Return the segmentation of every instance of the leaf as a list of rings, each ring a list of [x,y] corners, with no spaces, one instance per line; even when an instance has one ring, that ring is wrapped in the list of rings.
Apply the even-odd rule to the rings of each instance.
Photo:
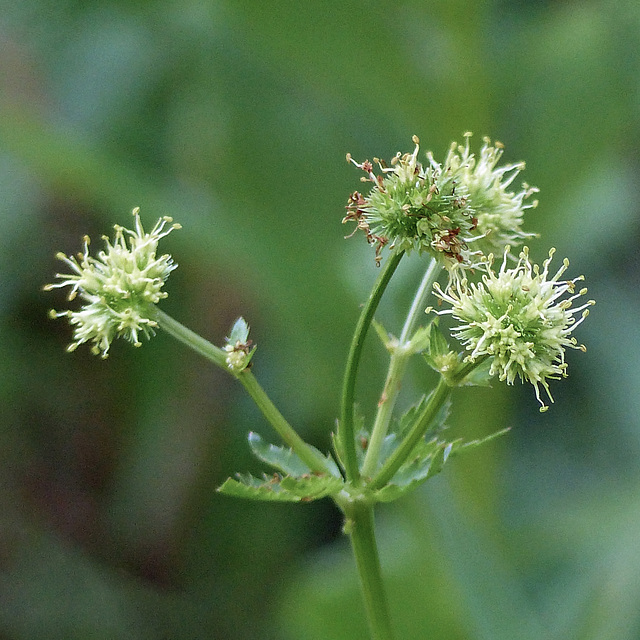
[[[250,432],[248,435],[249,444],[253,453],[257,458],[287,475],[299,476],[311,473],[311,469],[294,453],[292,449],[282,447],[267,443],[255,432]]]
[[[382,502],[392,501],[411,491],[441,471],[445,464],[453,455],[473,449],[506,433],[510,429],[504,429],[483,438],[465,442],[461,439],[448,442],[434,438],[428,442],[423,440],[415,448],[410,461],[402,465],[387,485],[374,493],[375,499]]]
[[[308,501],[318,499],[338,493],[342,490],[344,483],[342,479],[326,474],[320,475],[315,474],[307,476],[295,477],[287,476],[282,479],[280,484],[283,489],[299,497],[304,501]]]
[[[238,479],[228,478],[218,491],[232,497],[264,501],[289,502],[311,501],[335,494],[343,489],[343,480],[327,474],[321,475],[311,474],[298,477],[274,475],[270,477],[265,475],[261,480],[249,474],[237,474]]]
[[[265,477],[262,481],[248,474],[245,475],[237,474],[238,480],[229,478],[216,491],[232,497],[257,500],[261,501],[282,502],[299,502],[301,497],[284,490],[280,485],[280,478],[276,476],[269,478]]]
[[[311,473],[311,470],[291,449],[267,443],[255,432],[250,432],[248,436],[249,443],[253,453],[257,458],[275,468],[286,475],[299,476]],[[323,457],[332,475],[338,478],[342,478],[337,465],[332,457],[323,455],[320,451],[311,445],[306,445],[319,455]]]
[[[455,444],[434,439],[428,442],[422,441],[416,448],[416,452],[412,460],[402,466],[396,473],[388,484],[374,493],[375,499],[382,502],[393,501],[417,487],[431,477],[439,473],[447,460]]]
[[[418,402],[410,407],[396,422],[394,426],[394,433],[397,433],[398,438],[402,438],[412,428],[430,400],[431,394],[421,396]],[[434,434],[443,430],[446,428],[445,423],[449,415],[451,406],[451,401],[449,397],[443,404],[438,413],[434,418],[425,435],[427,438]]]

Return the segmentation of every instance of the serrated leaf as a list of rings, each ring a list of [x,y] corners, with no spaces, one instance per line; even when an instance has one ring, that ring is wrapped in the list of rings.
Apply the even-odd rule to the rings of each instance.
[[[249,432],[248,437],[249,445],[254,455],[262,461],[287,475],[299,476],[311,473],[311,470],[291,449],[267,443],[255,432]]]
[[[342,490],[344,483],[341,479],[327,474],[321,475],[317,474],[300,477],[293,477],[289,476],[282,478],[280,484],[283,489],[301,498],[302,500],[307,501],[318,499],[335,494]]]
[[[412,428],[430,400],[431,394],[421,396],[418,402],[410,407],[396,422],[393,430],[400,439]],[[451,399],[447,398],[434,418],[425,435],[427,438],[436,433],[440,432],[446,428],[445,423],[449,415],[451,406]]]
[[[261,480],[254,477],[249,474],[242,475],[238,473],[238,480],[229,477],[216,491],[232,497],[262,501],[281,502],[299,502],[302,497],[284,490],[281,486],[281,482],[280,478],[265,478]]]
[[[237,479],[230,478],[217,490],[224,494],[233,497],[263,501],[290,502],[311,501],[335,494],[343,489],[343,480],[330,475],[307,475],[300,477],[274,475],[270,477],[265,475],[261,480],[249,474],[237,474]]]
[[[392,501],[411,491],[441,471],[447,461],[454,455],[477,447],[506,433],[510,429],[504,429],[483,438],[467,442],[459,439],[450,442],[434,439],[427,441],[421,441],[414,450],[411,460],[403,465],[396,473],[387,485],[374,493],[375,499],[382,502]]]
[[[249,443],[252,451],[257,458],[286,475],[296,476],[303,476],[311,473],[311,469],[295,454],[292,449],[267,443],[255,432],[250,432],[248,436]],[[337,466],[332,457],[325,456],[317,449],[311,445],[306,445],[319,455],[323,457],[333,477],[341,479],[341,475]]]
[[[416,453],[409,462],[404,464],[396,473],[388,484],[374,493],[376,500],[384,502],[392,501],[411,491],[441,471],[456,443],[449,443],[435,439],[428,442],[422,441],[416,448]]]

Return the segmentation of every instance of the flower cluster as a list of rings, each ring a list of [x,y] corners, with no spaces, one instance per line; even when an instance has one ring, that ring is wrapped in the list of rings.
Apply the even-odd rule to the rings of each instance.
[[[72,300],[78,295],[85,303],[79,311],[51,311],[51,317],[67,317],[74,328],[74,340],[67,348],[72,352],[82,343],[93,342],[92,351],[106,359],[112,341],[117,337],[123,337],[137,346],[141,346],[140,337],[148,338],[155,334],[154,305],[168,295],[161,288],[171,272],[177,266],[169,255],[156,256],[159,240],[181,226],[168,217],[160,218],[149,234],[144,232],[137,207],[133,212],[135,220],[135,230],[129,230],[115,224],[116,235],[112,243],[105,235],[105,249],[99,252],[96,259],[89,254],[90,239],[85,235],[83,252],[71,257],[59,252],[56,256],[69,266],[72,274],[55,274],[62,281],[44,286],[46,290],[67,287],[72,287],[67,299]]]
[[[556,273],[550,277],[549,268],[554,252],[552,248],[541,269],[529,261],[528,248],[524,247],[514,268],[506,268],[509,249],[507,245],[501,267],[496,274],[490,268],[476,285],[464,280],[451,283],[445,292],[436,284],[436,295],[443,301],[450,304],[451,308],[437,313],[451,315],[462,323],[451,331],[462,342],[470,353],[466,357],[466,362],[477,362],[491,357],[490,376],[497,375],[500,380],[512,384],[517,377],[533,384],[542,411],[547,408],[540,397],[540,384],[544,389],[553,403],[547,380],[566,377],[565,347],[586,350],[570,335],[588,314],[588,310],[595,302],[590,300],[577,307],[573,307],[573,301],[587,293],[586,287],[575,292],[575,284],[585,278],[581,276],[570,280],[559,280],[570,264],[566,258]],[[574,317],[581,312],[580,320]],[[561,299],[566,292],[571,295]]]
[[[367,174],[361,179],[374,185],[367,196],[357,191],[350,195],[343,222],[353,221],[364,232],[369,243],[376,246],[376,260],[379,264],[381,249],[388,244],[399,249],[425,251],[440,259],[451,271],[460,266],[479,266],[486,262],[485,255],[497,250],[501,252],[506,244],[517,244],[530,235],[521,230],[524,209],[536,206],[537,202],[525,204],[525,200],[537,190],[525,184],[518,194],[506,190],[524,167],[524,163],[496,167],[503,153],[500,142],[490,147],[490,140],[486,137],[478,159],[470,152],[469,143],[470,133],[465,133],[466,145],[452,144],[443,164],[438,163],[429,152],[426,167],[418,161],[419,139],[414,135],[415,150],[410,154],[397,154],[388,166],[380,159],[358,163],[347,154],[347,159]],[[379,169],[379,174],[374,173],[374,163]]]

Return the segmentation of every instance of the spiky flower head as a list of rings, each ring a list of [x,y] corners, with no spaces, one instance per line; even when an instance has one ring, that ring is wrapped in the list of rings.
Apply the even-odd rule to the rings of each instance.
[[[496,167],[502,155],[502,145],[498,142],[493,148],[486,137],[478,159],[470,152],[469,143],[470,133],[465,133],[466,145],[452,143],[444,162],[440,165],[429,152],[426,166],[418,161],[419,139],[414,135],[415,150],[410,154],[396,154],[388,167],[384,161],[374,158],[374,162],[356,163],[348,153],[347,159],[367,174],[361,180],[374,184],[367,196],[355,191],[349,198],[344,222],[354,221],[365,234],[368,242],[376,246],[376,262],[380,262],[380,253],[385,244],[407,251],[428,252],[437,258],[451,271],[464,267],[478,267],[486,263],[485,255],[496,250],[501,252],[507,243],[515,245],[530,235],[521,230],[524,210],[538,203],[524,204],[524,200],[537,190],[526,185],[517,195],[506,190],[524,167],[524,163]],[[379,174],[375,173],[374,166],[378,166]]]
[[[550,277],[549,268],[555,250],[551,250],[541,269],[530,262],[527,246],[523,249],[514,268],[506,268],[509,247],[505,247],[502,265],[496,274],[491,268],[476,285],[465,280],[452,282],[445,292],[436,285],[436,295],[452,307],[437,313],[451,315],[463,323],[452,329],[452,333],[464,344],[468,352],[465,361],[478,362],[490,357],[490,374],[512,385],[516,378],[533,384],[542,411],[547,408],[540,396],[540,385],[544,388],[549,400],[553,402],[547,380],[566,377],[565,349],[568,347],[585,351],[585,346],[577,343],[571,332],[588,316],[588,310],[595,302],[590,300],[574,308],[572,302],[587,293],[586,287],[576,292],[575,284],[585,278],[580,276],[571,280],[560,280],[570,263],[566,259],[554,275]]]
[[[497,166],[503,154],[504,146],[497,140],[492,147],[490,138],[484,137],[482,147],[478,156],[471,153],[469,142],[471,134],[466,132],[464,145],[452,144],[445,159],[444,167],[455,175],[455,180],[464,186],[467,196],[467,203],[473,209],[477,223],[472,235],[473,248],[485,255],[502,253],[507,245],[516,246],[526,239],[537,235],[522,231],[524,210],[537,207],[538,200],[528,201],[529,197],[540,191],[524,182],[519,192],[508,191],[510,186],[525,166],[524,162],[506,165]],[[430,163],[434,163],[432,153],[427,153]]]
[[[74,328],[73,341],[67,349],[73,352],[81,343],[92,342],[92,352],[106,358],[112,341],[121,336],[139,347],[143,336],[148,339],[155,333],[154,305],[169,294],[161,290],[171,271],[177,267],[169,254],[157,256],[157,248],[159,240],[181,226],[168,217],[161,217],[149,233],[145,232],[140,219],[139,207],[132,211],[136,222],[134,231],[114,224],[116,233],[113,241],[104,235],[105,249],[97,253],[96,259],[89,254],[90,239],[85,235],[83,252],[71,257],[59,252],[56,257],[66,263],[73,273],[55,275],[62,281],[44,286],[45,290],[72,287],[67,298],[71,301],[78,295],[84,303],[79,311],[51,311],[51,317],[67,317]]]

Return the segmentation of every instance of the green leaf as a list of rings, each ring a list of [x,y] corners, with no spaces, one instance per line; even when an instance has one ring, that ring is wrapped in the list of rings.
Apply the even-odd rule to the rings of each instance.
[[[311,469],[289,448],[282,447],[267,443],[255,432],[250,432],[248,435],[249,444],[253,453],[257,458],[287,475],[299,476],[311,473]]]
[[[393,501],[417,487],[431,477],[439,473],[456,444],[435,439],[428,442],[423,441],[417,446],[412,460],[404,464],[396,473],[388,484],[374,493],[375,499],[382,502]]]
[[[382,502],[393,501],[419,486],[427,480],[440,472],[446,463],[453,455],[473,449],[506,433],[510,429],[503,429],[486,437],[467,442],[459,439],[450,442],[434,439],[427,441],[421,441],[415,448],[410,461],[402,465],[387,485],[374,493],[375,499]]]
[[[279,446],[267,443],[255,432],[250,432],[248,436],[249,444],[255,456],[262,461],[280,471],[286,475],[297,476],[302,476],[311,473],[311,469],[294,453],[292,449]],[[321,452],[311,445],[306,445],[324,458],[333,476],[337,478],[341,478],[340,472],[333,458],[329,456],[324,456]]]
[[[311,501],[335,494],[343,489],[343,481],[339,478],[325,474],[324,475],[310,474],[299,477],[286,476],[282,477],[278,473],[271,476],[263,476],[262,480],[248,474],[237,474],[238,479],[228,478],[218,491],[232,497],[264,501],[289,502]]]
[[[395,422],[393,430],[399,439],[403,437],[414,425],[431,398],[431,394],[421,396],[417,403],[413,405]],[[451,406],[451,401],[449,397],[443,404],[439,411],[434,418],[431,425],[425,435],[426,439],[434,434],[446,429],[445,423],[449,415]]]
[[[301,497],[282,489],[281,484],[281,479],[278,475],[271,478],[265,476],[262,481],[248,474],[245,475],[237,474],[238,480],[228,478],[223,485],[218,488],[218,492],[232,497],[257,500],[261,501],[284,502],[299,502]]]
[[[283,490],[300,497],[301,500],[308,501],[318,499],[335,494],[341,491],[344,485],[343,479],[326,474],[320,475],[314,474],[301,477],[293,477],[289,476],[282,478],[280,483]]]

